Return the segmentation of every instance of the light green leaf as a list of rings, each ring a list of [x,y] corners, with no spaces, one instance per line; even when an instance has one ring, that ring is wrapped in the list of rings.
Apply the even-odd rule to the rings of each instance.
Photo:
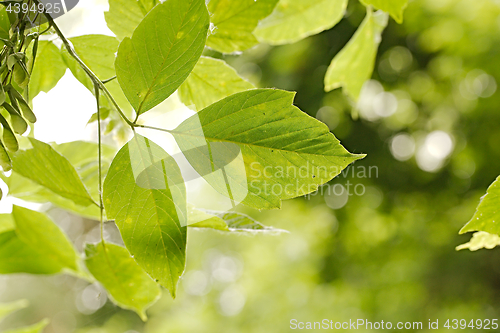
[[[292,43],[331,28],[341,20],[344,15],[347,5],[348,0],[280,0],[272,14],[260,22],[254,32],[259,41],[274,45],[278,45]]]
[[[13,170],[23,176],[61,196],[71,200],[79,205],[86,206],[91,204],[95,204],[75,169],[68,160],[58,153],[49,145],[33,138],[29,138],[33,148],[26,150],[20,150],[13,155]]]
[[[200,110],[222,99],[235,93],[255,88],[251,83],[245,80],[238,75],[235,69],[226,64],[224,61],[207,57],[201,57],[199,61],[185,82],[179,87],[179,95],[182,102],[186,105],[194,104],[198,110]]]
[[[8,303],[0,303],[0,321],[4,318],[10,314],[19,310],[25,308],[29,305],[29,301],[23,299],[14,302]]]
[[[44,214],[14,205],[12,214],[16,225],[16,233],[20,240],[29,245],[48,258],[57,263],[62,267],[78,272],[78,261],[79,255],[70,241],[60,228],[48,217]]]
[[[207,41],[207,45],[215,50],[224,53],[232,53],[238,51],[244,51],[258,44],[258,41],[252,33],[260,20],[271,14],[278,1],[279,0],[240,0],[236,1],[230,0],[211,0],[207,6],[211,14],[211,21],[215,26],[215,31],[209,37]]]
[[[145,321],[148,319],[144,311],[155,302],[160,297],[161,293],[159,286],[143,271],[130,255],[126,249],[120,246],[108,243],[103,247],[102,243],[97,244],[87,244],[85,249],[86,257],[85,262],[87,267],[92,274],[106,289],[114,302],[120,307],[133,310]]]
[[[52,274],[59,273],[62,269],[61,265],[47,257],[29,245],[20,240],[15,230],[11,230],[1,233],[0,234],[0,274],[24,273],[37,274]]]
[[[10,177],[6,177],[0,173],[0,177],[9,186],[9,195],[26,201],[40,203],[45,203],[49,202],[61,208],[81,216],[92,219],[100,219],[100,213],[99,207],[95,205],[90,205],[86,207],[75,204],[72,200],[67,199],[28,179],[13,171]],[[54,149],[68,159],[70,163],[74,166],[93,199],[98,201],[98,167],[97,144],[95,143],[80,141],[75,141],[58,145],[53,145]],[[108,167],[116,151],[113,147],[102,145],[102,170],[104,175],[107,171]]]
[[[30,81],[29,86],[29,90],[30,98],[32,99],[38,95],[42,91],[47,92],[54,88],[65,73],[67,67],[61,56],[61,52],[51,41],[39,41],[38,47],[38,51]]]
[[[194,168],[214,189],[233,200],[258,209],[269,209],[280,208],[282,200],[301,196],[314,191],[321,185],[330,180],[349,164],[364,156],[351,154],[341,146],[339,142],[324,124],[302,112],[293,103],[294,93],[271,89],[256,89],[235,94],[211,105],[185,121],[172,133],[184,155]]]
[[[6,39],[10,39],[9,32],[11,26],[9,18],[5,7],[3,5],[0,9],[0,38]]]
[[[109,11],[105,13],[105,19],[110,30],[116,35],[119,40],[122,40],[126,37],[131,37],[135,29],[146,15],[156,4],[161,2],[158,0],[109,0]]]
[[[372,5],[377,9],[384,11],[390,14],[394,19],[397,23],[402,23],[403,19],[403,12],[405,8],[406,8],[408,4],[408,0],[360,0],[366,6]]]
[[[188,210],[189,227],[202,228],[210,228],[222,231],[250,233],[267,233],[278,234],[287,231],[263,225],[259,222],[244,214],[236,212],[224,212],[202,211],[190,207]]]
[[[12,230],[15,228],[14,222],[11,214],[0,214],[0,233],[7,231]]]
[[[472,231],[484,231],[493,234],[500,235],[500,175],[489,187],[485,196],[482,197],[475,213],[471,220],[460,230],[460,234]]]
[[[475,232],[469,242],[456,247],[456,250],[468,249],[471,251],[476,251],[483,248],[489,249],[493,249],[495,247],[500,245],[500,236],[488,233],[483,231]]]
[[[184,269],[185,261],[187,212],[186,211],[186,191],[180,170],[175,161],[161,148],[146,138],[136,134],[117,154],[112,163],[104,183],[104,204],[108,218],[115,220],[127,248],[141,267],[156,281],[168,289],[174,298],[177,282]]]
[[[47,319],[45,319],[40,322],[31,326],[14,329],[9,330],[2,332],[5,333],[41,333],[44,329],[49,323],[50,321]]]
[[[388,15],[380,11],[373,13],[368,9],[366,17],[352,38],[346,45],[334,58],[327,71],[325,78],[325,91],[330,91],[337,88],[342,87],[346,94],[356,101],[360,94],[362,86],[372,75],[378,47],[381,40],[381,35],[387,23],[388,19]]]
[[[97,75],[99,79],[104,80],[110,79],[116,75],[115,66],[116,53],[118,49],[119,41],[113,37],[102,35],[83,35],[85,36],[74,37],[69,39],[78,55],[85,64]],[[76,61],[70,56],[64,47],[62,54],[64,61],[71,71],[74,76],[90,91],[94,94],[94,89],[93,84],[87,75]],[[106,83],[106,87],[120,107],[127,115],[131,114],[132,109],[117,80]],[[106,98],[101,98],[101,105],[108,105],[109,103]]]
[[[209,23],[209,17],[204,0],[169,0],[157,6],[147,15],[134,32],[132,38],[125,38],[120,44],[115,65],[118,81],[126,96],[138,115],[142,114],[162,102],[176,90],[189,75],[202,53],[206,40]]]

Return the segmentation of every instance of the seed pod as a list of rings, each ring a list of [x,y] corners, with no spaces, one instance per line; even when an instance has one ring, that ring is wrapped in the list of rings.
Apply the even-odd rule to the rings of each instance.
[[[15,88],[10,85],[6,86],[9,96],[9,97],[12,103],[15,101],[19,102],[21,109],[17,108],[18,111],[22,111],[22,114],[29,122],[34,123],[38,120],[29,105],[23,97]]]
[[[9,151],[16,152],[19,148],[18,142],[12,129],[4,117],[0,114],[0,122],[4,128],[3,133],[3,141],[5,145]]]
[[[13,128],[16,133],[21,134],[25,133],[28,127],[27,123],[25,121],[17,110],[7,103],[4,103],[2,106],[8,111],[11,117],[11,123]]]
[[[0,83],[0,105],[4,103],[6,99],[5,92],[3,87]]]
[[[10,171],[12,168],[12,163],[10,158],[2,142],[0,140],[0,165],[2,168],[4,172]]]
[[[3,74],[7,69],[7,62],[4,62],[2,66],[0,66],[0,74]]]
[[[3,197],[3,192],[0,187],[0,201]]]
[[[7,59],[7,62],[9,69],[12,69],[14,66],[15,65],[25,57],[24,53],[19,52],[11,54]]]
[[[23,67],[24,64],[20,62],[13,67],[13,80],[20,86],[18,87],[25,88],[29,83],[29,76],[26,71]]]

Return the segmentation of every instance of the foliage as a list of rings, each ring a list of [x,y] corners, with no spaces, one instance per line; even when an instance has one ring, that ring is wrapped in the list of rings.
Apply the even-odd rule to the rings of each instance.
[[[88,35],[67,39],[47,11],[38,13],[36,22],[22,12],[16,13],[5,3],[1,12],[3,32],[1,60],[2,88],[0,92],[4,109],[0,118],[4,130],[0,154],[3,171],[13,173],[1,176],[9,188],[9,195],[30,202],[46,202],[80,216],[99,220],[101,224],[101,243],[85,245],[84,261],[62,230],[44,213],[14,206],[12,214],[3,216],[0,237],[1,273],[55,274],[63,271],[88,280],[96,279],[106,288],[112,300],[119,306],[136,311],[146,321],[145,310],[159,298],[159,285],[166,287],[174,298],[178,282],[185,269],[188,226],[198,229],[214,229],[228,233],[278,233],[282,231],[262,224],[243,214],[233,211],[205,211],[188,204],[184,176],[175,159],[147,137],[134,133],[139,129],[172,133],[188,164],[215,190],[230,201],[232,209],[239,203],[259,210],[281,208],[281,201],[314,192],[363,155],[349,153],[323,123],[312,118],[293,105],[294,93],[273,89],[256,89],[224,61],[201,55],[208,48],[227,54],[244,51],[262,42],[273,44],[291,43],[331,28],[341,20],[348,1],[290,3],[284,0],[232,1],[177,0],[155,1],[110,0],[109,10],[105,15],[108,26],[117,36]],[[34,97],[55,87],[67,69],[96,97],[96,112],[88,123],[98,122],[97,144],[81,142],[53,145],[35,139],[30,125],[37,121],[32,109]],[[150,126],[140,117],[160,104],[177,91],[183,102],[200,110],[173,130]],[[116,128],[125,136],[133,133],[132,138],[118,150],[102,144],[103,136]],[[117,225],[125,247],[105,242],[103,230],[106,221]],[[375,55],[380,32],[375,29],[372,37],[358,42],[371,59]],[[369,78],[373,68],[368,67],[356,76],[358,86]],[[29,6],[41,4],[38,0],[24,0]],[[53,42],[56,37],[62,42],[61,49]],[[105,122],[109,123],[104,134],[100,125]],[[343,61],[356,67],[354,58]],[[329,73],[330,80],[343,76]],[[44,327],[40,325],[29,329],[36,331]],[[371,20],[371,7],[366,20]]]
[[[145,321],[147,309],[154,319],[146,332],[171,330],[173,326],[201,330],[194,321],[175,315],[177,306],[159,298],[161,284],[175,297],[180,279],[182,290],[191,295],[203,295],[206,267],[198,248],[207,246],[236,248],[254,273],[240,282],[248,292],[242,292],[231,284],[217,286],[221,291],[211,301],[221,303],[220,314],[229,315],[222,299],[247,294],[248,316],[262,318],[264,313],[283,320],[310,296],[314,303],[326,297],[332,303],[320,309],[312,307],[305,315],[335,313],[338,320],[351,315],[346,309],[357,309],[373,317],[406,318],[425,302],[426,281],[453,279],[466,283],[472,273],[456,273],[453,267],[469,267],[471,272],[485,268],[463,260],[444,265],[445,252],[456,245],[447,232],[469,213],[475,198],[461,199],[456,193],[464,186],[460,179],[425,174],[411,161],[389,166],[380,179],[366,181],[372,191],[362,198],[347,198],[353,206],[334,214],[343,220],[340,228],[326,208],[308,209],[300,202],[280,212],[257,213],[240,206],[237,211],[214,211],[191,205],[187,200],[185,184],[191,179],[181,171],[179,159],[149,137],[148,132],[171,133],[191,168],[234,207],[238,203],[257,210],[279,208],[284,200],[306,195],[313,196],[337,175],[343,176],[364,155],[347,153],[330,129],[357,151],[368,152],[380,166],[391,157],[385,144],[402,132],[417,136],[424,131],[458,131],[458,121],[443,125],[443,119],[476,117],[454,89],[471,90],[487,96],[488,77],[480,73],[468,79],[454,70],[457,55],[469,61],[481,47],[458,48],[444,35],[458,25],[471,46],[481,42],[474,35],[476,21],[452,16],[464,10],[448,11],[429,5],[408,7],[403,26],[395,26],[388,16],[401,23],[406,0],[361,1],[366,7],[351,3],[344,21],[347,1],[229,1],[175,0],[111,0],[105,21],[116,36],[89,35],[67,39],[52,20],[45,26],[15,30],[20,21],[9,22],[4,8],[0,17],[0,32],[4,45],[2,55],[5,101],[3,114],[2,169],[13,173],[1,176],[9,188],[9,196],[31,202],[46,203],[101,223],[101,242],[86,243],[82,260],[69,238],[46,214],[15,206],[12,214],[0,215],[0,273],[54,274],[64,272],[88,281],[98,280],[118,307],[135,311]],[[35,120],[31,111],[33,97],[53,89],[67,68],[96,97],[96,112],[90,120],[98,125],[98,143],[75,142],[59,145],[34,140],[32,131],[21,136]],[[462,232],[480,230],[463,249],[491,248],[498,244],[495,226],[497,202],[494,183],[480,204],[477,213]],[[183,103],[197,110],[175,129],[152,127],[145,116],[154,112],[165,113],[162,103],[176,92]],[[328,124],[328,128],[293,105],[296,94],[278,89],[257,89],[233,68],[240,61],[256,62],[265,70],[259,86],[298,90],[295,103],[312,115],[311,109],[322,107],[316,116]],[[467,148],[450,158],[449,174],[463,174],[474,153]],[[419,36],[420,48],[404,49],[396,29],[406,29],[404,33]],[[460,308],[436,311],[447,306],[437,299],[433,308],[440,319],[448,312],[462,316]],[[464,288],[457,297],[446,288],[435,292],[461,302],[471,296]],[[234,322],[218,330],[258,329],[256,325]],[[350,122],[341,111],[357,107],[362,121]],[[112,242],[105,240],[104,230],[116,225],[121,235]],[[256,221],[241,211],[293,232],[289,234]],[[171,312],[172,322],[163,325],[157,309]],[[129,142],[111,141],[110,131],[120,131]],[[264,58],[259,52],[266,47],[258,42],[274,45],[292,44],[271,49]],[[109,321],[110,331],[122,323],[120,312]],[[398,110],[389,115],[391,96],[398,98]],[[483,4],[480,17],[487,17],[495,11]],[[235,234],[256,234],[257,238],[226,238]],[[485,183],[484,178],[469,185],[477,191]],[[379,304],[389,294],[395,307]],[[365,85],[374,72],[384,88],[372,81]],[[460,109],[460,116],[451,117],[450,107]],[[306,168],[304,177],[287,173]],[[295,290],[291,291],[281,282],[287,278]],[[328,94],[317,95],[322,81]],[[262,300],[249,294],[278,296]],[[434,194],[432,202],[426,198],[424,188]],[[383,189],[384,204],[375,202]],[[286,189],[280,193],[268,192],[272,187]],[[428,267],[441,266],[442,276]],[[342,87],[346,98],[332,89]],[[188,307],[189,300],[181,300],[180,306]],[[220,233],[199,232],[212,228]],[[485,168],[477,157],[477,169]],[[280,238],[269,238],[268,234],[281,234]],[[37,41],[42,32],[49,38]],[[446,179],[451,189],[442,189]],[[42,323],[31,330],[44,329]],[[374,112],[372,106],[384,105]],[[454,96],[451,102],[442,96]]]

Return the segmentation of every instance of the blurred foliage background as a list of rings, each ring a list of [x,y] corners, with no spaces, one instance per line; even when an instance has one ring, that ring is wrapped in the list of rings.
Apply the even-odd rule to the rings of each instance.
[[[369,155],[332,181],[329,188],[336,184],[351,188],[351,194],[328,191],[286,202],[281,211],[247,212],[265,224],[288,230],[288,234],[247,236],[222,234],[215,231],[190,230],[187,268],[175,301],[164,291],[164,297],[148,311],[151,320],[144,324],[134,313],[114,307],[100,287],[69,276],[40,277],[21,275],[0,277],[0,302],[27,298],[31,306],[10,316],[0,324],[0,329],[33,323],[46,317],[52,320],[45,332],[111,333],[218,332],[290,332],[290,320],[307,321],[363,319],[374,321],[423,321],[425,329],[428,320],[500,318],[500,250],[455,251],[455,247],[469,240],[470,235],[458,235],[458,231],[472,216],[482,194],[500,172],[500,115],[498,111],[500,70],[500,0],[415,0],[410,2],[401,25],[391,20],[383,35],[372,81],[365,84],[359,104],[353,106],[340,90],[324,93],[323,78],[332,58],[348,41],[365,15],[364,6],[351,0],[345,18],[332,29],[294,44],[277,47],[261,45],[239,56],[223,57],[243,75],[260,87],[275,87],[297,91],[296,106],[326,123],[349,151]],[[81,219],[54,209],[52,214],[79,247],[86,241],[96,241],[99,236],[96,222]],[[108,225],[107,233],[117,238],[117,230]]]

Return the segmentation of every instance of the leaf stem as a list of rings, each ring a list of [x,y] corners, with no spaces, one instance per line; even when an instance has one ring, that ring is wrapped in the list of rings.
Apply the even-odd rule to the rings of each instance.
[[[104,226],[103,215],[104,209],[103,204],[102,181],[102,149],[101,126],[100,101],[100,89],[98,85],[94,83],[94,88],[97,107],[97,113],[98,135],[98,191],[99,199],[100,217],[101,239],[104,248],[105,248],[104,233]]]
[[[62,41],[70,56],[74,58],[87,75],[90,78],[94,85],[96,85],[101,89],[123,119],[129,126],[133,128],[133,123],[128,119],[115,100],[108,90],[105,85],[80,58],[74,49],[71,43],[64,35],[53,19],[48,13],[44,12],[44,16],[45,15],[49,23],[54,29],[57,35]],[[40,0],[34,0],[38,5]]]

